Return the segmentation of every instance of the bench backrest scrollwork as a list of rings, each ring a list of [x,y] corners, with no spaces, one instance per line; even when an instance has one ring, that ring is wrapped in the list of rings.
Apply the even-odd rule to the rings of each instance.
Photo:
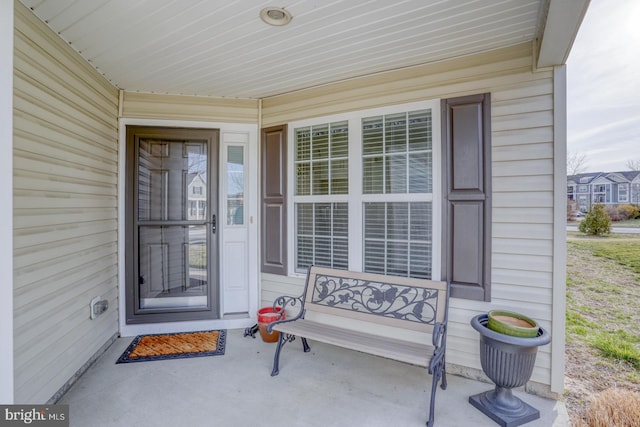
[[[367,273],[360,273],[312,266],[309,271],[309,275],[305,292],[305,310],[342,316],[390,326],[398,326],[418,331],[431,332],[436,323],[442,323],[446,320],[447,290],[446,282]]]

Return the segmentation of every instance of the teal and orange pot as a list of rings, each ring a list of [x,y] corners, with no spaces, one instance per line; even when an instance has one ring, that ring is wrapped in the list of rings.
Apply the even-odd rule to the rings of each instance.
[[[539,326],[537,322],[531,318],[522,314],[510,311],[498,310],[493,310],[488,312],[488,320],[487,325],[489,329],[506,335],[525,338],[532,338],[537,336],[539,331]]]

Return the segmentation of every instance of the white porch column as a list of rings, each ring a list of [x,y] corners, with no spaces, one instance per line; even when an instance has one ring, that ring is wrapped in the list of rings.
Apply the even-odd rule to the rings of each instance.
[[[12,188],[13,128],[13,60],[14,2],[10,0],[1,0],[0,5],[0,344],[0,400],[1,404],[10,404],[14,403],[13,336],[13,244],[12,240],[13,230]]]
[[[562,395],[564,388],[565,363],[564,359],[565,349],[565,340],[566,282],[566,199],[567,195],[566,176],[567,118],[566,85],[566,65],[554,67],[554,230],[553,284],[552,303],[552,333],[551,391]]]

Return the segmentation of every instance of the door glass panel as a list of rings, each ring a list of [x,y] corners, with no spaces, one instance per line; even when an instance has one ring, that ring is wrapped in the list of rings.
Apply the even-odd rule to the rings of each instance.
[[[209,300],[209,276],[207,236],[208,204],[209,192],[207,188],[208,178],[207,142],[141,139],[139,143],[138,172],[138,198],[139,306],[140,310],[207,308]]]
[[[244,162],[244,147],[240,146],[231,146],[228,148],[227,163],[227,225],[243,225],[244,223]]]
[[[140,226],[140,309],[200,307],[207,307],[207,271],[206,228],[202,226]]]

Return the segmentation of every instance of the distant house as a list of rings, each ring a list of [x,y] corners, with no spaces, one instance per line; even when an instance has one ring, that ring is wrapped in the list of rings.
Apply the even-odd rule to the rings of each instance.
[[[640,171],[624,171],[607,173],[599,172],[585,173],[569,176],[567,178],[567,198],[576,202],[579,210],[585,212],[594,204],[616,205],[623,204],[640,204]]]
[[[202,220],[207,218],[206,211],[207,197],[206,199],[207,190],[206,177],[199,173],[195,174],[190,174],[188,177],[188,214],[187,216],[188,220]]]

